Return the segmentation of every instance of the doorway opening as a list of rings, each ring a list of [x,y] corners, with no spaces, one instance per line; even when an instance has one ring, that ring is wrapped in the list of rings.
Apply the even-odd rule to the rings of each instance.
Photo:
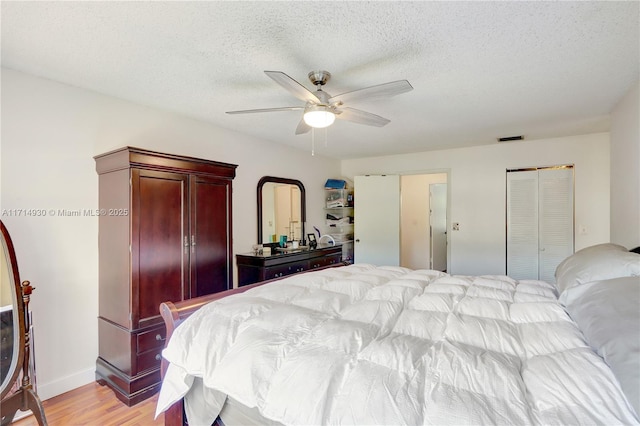
[[[401,176],[401,186],[400,266],[412,269],[432,269],[446,272],[448,268],[448,214],[447,210],[448,202],[448,190],[447,173],[425,173],[427,174],[405,175]]]

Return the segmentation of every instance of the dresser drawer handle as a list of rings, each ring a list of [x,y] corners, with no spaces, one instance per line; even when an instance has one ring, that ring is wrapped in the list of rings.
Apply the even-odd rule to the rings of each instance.
[[[157,341],[161,341],[165,340],[160,334],[156,334],[155,339]]]
[[[161,354],[157,354],[155,357],[156,362],[157,361],[160,361],[162,357]]]

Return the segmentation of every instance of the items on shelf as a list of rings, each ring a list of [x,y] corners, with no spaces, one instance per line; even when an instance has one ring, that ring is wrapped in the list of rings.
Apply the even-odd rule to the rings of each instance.
[[[347,183],[345,180],[339,179],[327,179],[325,186],[326,189],[346,189],[347,187]]]
[[[339,217],[335,215],[327,213],[326,216],[326,225],[332,227],[347,225],[352,224],[353,222],[353,216],[349,216]]]
[[[354,217],[354,195],[352,187],[345,180],[335,179],[329,179],[325,185],[325,236],[330,237],[332,241],[342,247],[342,261],[353,261]]]
[[[326,209],[334,208],[353,207],[353,193],[348,190],[341,190],[327,189],[325,198],[326,202]]]
[[[353,240],[353,234],[349,233],[345,233],[341,234],[331,234],[332,238],[334,239],[335,243],[342,243],[349,242]]]

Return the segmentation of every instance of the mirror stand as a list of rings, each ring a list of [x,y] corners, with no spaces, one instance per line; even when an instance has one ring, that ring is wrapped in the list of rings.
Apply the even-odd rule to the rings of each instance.
[[[33,387],[30,368],[31,330],[29,311],[29,303],[33,288],[29,281],[20,281],[17,261],[13,244],[4,223],[0,220],[0,284],[3,297],[0,301],[4,305],[10,302],[10,307],[11,316],[10,320],[2,319],[2,338],[0,347],[3,363],[9,360],[9,366],[2,365],[2,370],[0,390],[0,408],[1,416],[0,425],[5,426],[12,422],[18,410],[25,411],[30,410],[40,426],[46,426],[47,422],[45,416],[43,406]],[[9,302],[6,297],[7,293],[11,295]]]
[[[33,389],[29,373],[30,343],[30,324],[28,312],[28,307],[33,289],[28,280],[21,283],[23,305],[25,314],[24,321],[20,328],[20,332],[24,334],[25,341],[24,346],[24,354],[22,364],[22,378],[20,388],[10,396],[2,400],[0,404],[2,409],[2,418],[1,425],[4,426],[10,424],[18,410],[24,411],[31,410],[39,425],[47,426],[47,423],[42,403]]]

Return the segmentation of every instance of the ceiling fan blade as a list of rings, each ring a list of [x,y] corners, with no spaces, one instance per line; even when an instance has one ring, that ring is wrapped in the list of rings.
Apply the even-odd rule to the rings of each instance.
[[[304,119],[301,119],[297,126],[295,134],[297,135],[302,134],[308,133],[311,129],[311,127],[305,123]]]
[[[301,84],[286,74],[282,72],[278,71],[264,71],[267,76],[268,76],[296,97],[301,100],[308,102],[317,103],[319,100],[314,94]]]
[[[246,110],[228,111],[225,113],[230,114],[234,114],[257,113],[267,112],[286,111],[293,111],[304,110],[304,107],[300,107],[296,106],[297,107],[286,107],[272,108],[256,109]]]
[[[359,101],[367,99],[382,98],[386,98],[413,90],[413,88],[407,80],[396,81],[377,85],[337,95],[329,99],[330,104],[339,103],[347,104],[355,101]]]
[[[383,127],[391,121],[378,115],[377,115],[360,110],[352,108],[340,108],[340,113],[336,115],[336,118],[356,123],[379,127]]]

